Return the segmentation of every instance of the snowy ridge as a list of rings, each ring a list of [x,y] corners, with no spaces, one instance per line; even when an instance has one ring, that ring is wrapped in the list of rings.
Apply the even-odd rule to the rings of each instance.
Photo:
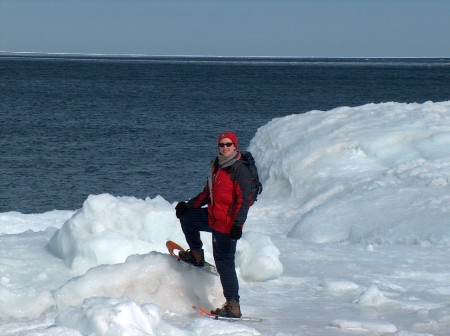
[[[283,232],[290,236],[315,242],[362,241],[380,244],[408,244],[425,243],[450,244],[449,224],[450,198],[448,194],[450,159],[450,102],[434,103],[428,102],[423,104],[401,104],[397,103],[371,104],[353,108],[343,107],[328,111],[313,111],[303,115],[294,115],[274,120],[259,129],[250,146],[260,166],[260,173],[265,181],[265,194],[261,195],[262,202],[258,204],[265,215],[273,211],[270,207],[273,198],[289,207],[289,215],[274,212],[275,219],[284,223]],[[268,227],[266,232],[271,232],[272,228]]]

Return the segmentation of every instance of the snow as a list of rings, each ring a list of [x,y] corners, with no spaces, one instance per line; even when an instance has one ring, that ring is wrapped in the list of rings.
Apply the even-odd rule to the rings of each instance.
[[[450,102],[407,104],[390,102],[306,113],[275,119],[258,129],[249,147],[258,163],[264,191],[250,211],[243,237],[239,242],[236,263],[241,289],[241,305],[244,315],[264,318],[262,323],[233,323],[206,319],[191,309],[193,303],[207,308],[220,306],[224,300],[218,278],[177,261],[166,252],[165,241],[170,239],[187,246],[173,208],[162,196],[140,199],[131,196],[89,195],[81,208],[73,211],[54,210],[41,214],[25,214],[10,212],[0,214],[0,334],[6,336],[152,335],[163,336],[228,335],[239,336],[266,335],[281,336],[304,335],[392,335],[401,336],[448,335],[450,328],[450,193]],[[210,234],[203,233],[206,259],[213,263]]]

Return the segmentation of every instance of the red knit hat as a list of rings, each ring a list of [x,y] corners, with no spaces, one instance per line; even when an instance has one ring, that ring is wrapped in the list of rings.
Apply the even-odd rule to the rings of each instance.
[[[236,135],[234,133],[230,132],[222,132],[218,137],[218,145],[223,138],[228,138],[232,141],[236,148],[238,147],[238,139]]]

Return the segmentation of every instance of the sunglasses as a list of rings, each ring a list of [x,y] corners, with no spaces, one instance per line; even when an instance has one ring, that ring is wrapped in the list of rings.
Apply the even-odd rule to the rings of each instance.
[[[219,143],[219,144],[218,146],[222,148],[226,146],[229,147],[230,147],[234,144],[231,142],[227,142],[229,143]]]

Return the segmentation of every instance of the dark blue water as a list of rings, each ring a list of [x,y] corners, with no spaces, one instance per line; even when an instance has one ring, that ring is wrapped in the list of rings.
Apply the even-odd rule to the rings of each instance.
[[[63,57],[23,57],[3,55],[0,59],[0,212],[15,211],[34,213],[58,209],[79,209],[89,194],[110,193],[116,196],[154,197],[159,194],[171,202],[192,197],[201,190],[209,170],[209,162],[215,154],[215,138],[221,130],[234,130],[240,137],[241,148],[246,148],[258,128],[274,118],[315,110],[326,110],[340,106],[355,106],[367,103],[443,101],[450,100],[450,59],[416,60],[260,59],[234,58],[191,58]]]

